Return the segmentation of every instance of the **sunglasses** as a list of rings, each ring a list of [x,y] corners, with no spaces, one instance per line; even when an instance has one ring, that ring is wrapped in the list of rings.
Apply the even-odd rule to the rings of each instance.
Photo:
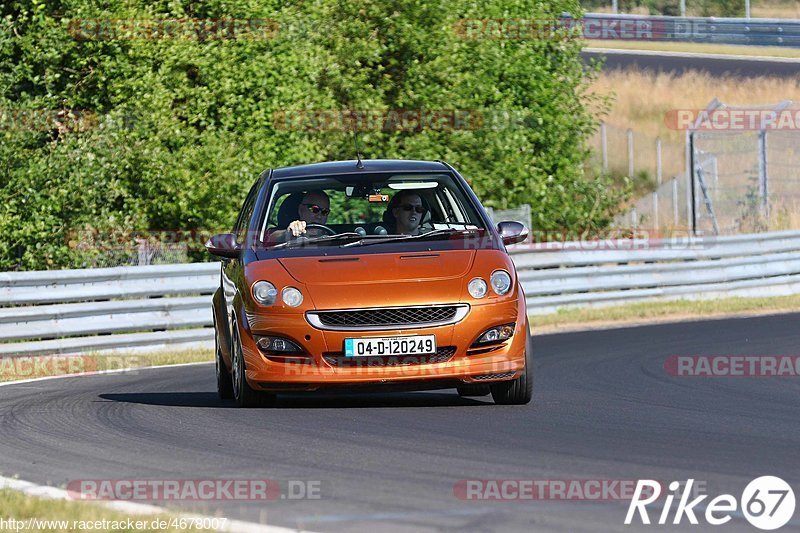
[[[330,212],[330,208],[323,208],[318,205],[314,204],[304,203],[300,205],[306,206],[311,213],[316,214],[321,214],[326,217]]]
[[[420,214],[425,212],[425,208],[422,206],[417,206],[410,204],[405,204],[398,206],[399,207],[405,211],[415,211],[415,212]]]

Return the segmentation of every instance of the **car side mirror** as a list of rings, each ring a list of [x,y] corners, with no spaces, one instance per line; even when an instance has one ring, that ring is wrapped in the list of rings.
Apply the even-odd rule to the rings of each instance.
[[[236,243],[235,235],[230,233],[213,235],[205,244],[207,251],[213,255],[226,258],[237,258],[241,251],[241,246]]]
[[[508,245],[518,243],[524,241],[528,236],[528,231],[522,223],[515,221],[504,221],[497,224],[497,229],[500,234],[503,244]]]

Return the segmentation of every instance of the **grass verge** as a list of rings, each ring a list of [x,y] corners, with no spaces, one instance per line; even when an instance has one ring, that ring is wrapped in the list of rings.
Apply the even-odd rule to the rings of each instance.
[[[78,356],[72,355],[55,355],[4,357],[0,358],[0,382],[46,377],[58,375],[95,372],[100,371],[131,369],[154,366],[200,362],[213,362],[214,356],[212,349],[187,349],[181,350],[146,353],[92,354]]]
[[[800,50],[791,48],[764,46],[733,45],[698,43],[642,41],[586,40],[586,47],[628,50],[658,51],[714,54],[795,58],[800,58]]]
[[[541,333],[610,327],[648,323],[683,321],[695,319],[732,317],[800,311],[800,295],[793,296],[761,298],[743,298],[739,297],[713,300],[700,300],[696,301],[682,300],[662,302],[647,302],[597,308],[563,309],[551,315],[534,315],[529,318],[534,333]]]
[[[18,491],[7,489],[0,489],[0,524],[4,525],[3,529],[8,531],[54,533],[79,532],[88,531],[145,532],[175,533],[188,531],[187,523],[181,524],[179,517],[167,514],[143,515],[130,515],[118,512],[90,503],[48,499],[27,495]],[[191,531],[212,531],[202,529],[190,528]],[[174,527],[170,527],[173,520],[175,521]]]

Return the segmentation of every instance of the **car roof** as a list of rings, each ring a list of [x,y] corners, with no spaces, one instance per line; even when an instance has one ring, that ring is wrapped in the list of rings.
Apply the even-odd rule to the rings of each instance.
[[[365,173],[402,172],[411,172],[450,171],[449,167],[442,162],[436,161],[402,160],[362,160],[363,168],[358,168],[356,160],[326,162],[279,168],[273,170],[272,177],[280,179],[298,177],[304,177],[326,175]]]

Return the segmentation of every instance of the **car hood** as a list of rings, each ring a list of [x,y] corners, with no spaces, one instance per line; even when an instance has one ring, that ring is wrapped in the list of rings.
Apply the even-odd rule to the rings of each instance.
[[[434,252],[370,254],[324,257],[298,257],[277,259],[293,278],[305,285],[316,309],[337,309],[455,302],[459,301],[464,277],[471,268],[476,254],[476,250],[450,250]]]

